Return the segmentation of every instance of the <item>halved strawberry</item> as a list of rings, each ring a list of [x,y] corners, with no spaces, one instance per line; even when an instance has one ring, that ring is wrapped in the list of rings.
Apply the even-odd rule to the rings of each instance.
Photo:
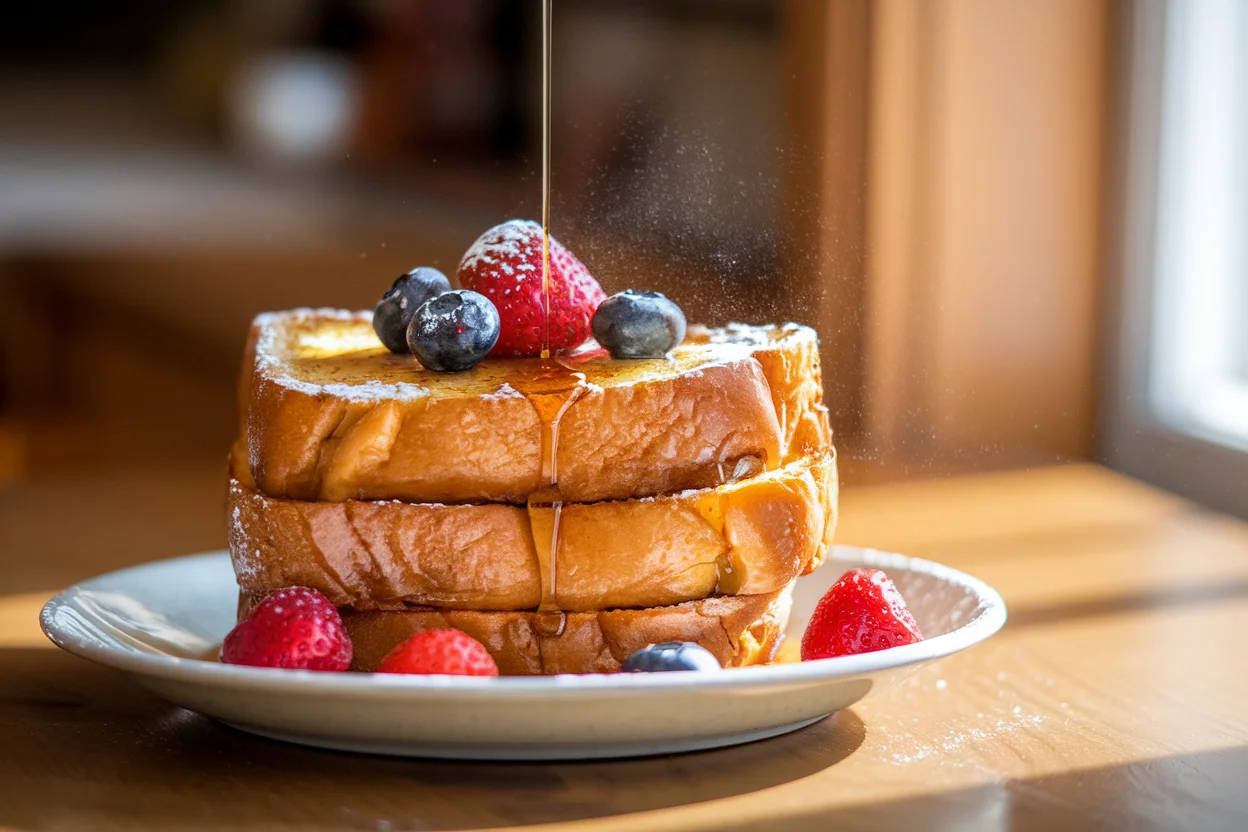
[[[486,296],[497,308],[501,320],[500,337],[490,354],[496,356],[539,356],[543,345],[543,327],[546,317],[542,288],[542,228],[538,223],[524,220],[511,220],[488,230],[468,249],[458,268],[457,277],[461,286]],[[606,296],[598,283],[578,259],[551,236],[550,242],[550,300],[549,347],[553,354],[569,350],[589,339],[592,316]]]
[[[921,641],[923,637],[915,620],[892,581],[882,570],[859,568],[845,573],[824,596],[817,605],[801,640],[801,659],[808,660],[876,651]]]

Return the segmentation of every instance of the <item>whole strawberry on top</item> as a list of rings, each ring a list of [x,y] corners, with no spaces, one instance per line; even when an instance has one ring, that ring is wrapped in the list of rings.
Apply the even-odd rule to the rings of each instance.
[[[462,287],[486,296],[497,308],[501,321],[499,338],[490,354],[494,356],[540,356],[543,344],[543,326],[546,314],[542,288],[542,228],[538,223],[524,220],[511,220],[485,231],[468,250],[458,267],[457,278]],[[549,348],[554,353],[570,350],[584,342],[590,335],[592,317],[606,295],[583,264],[552,236],[550,240],[550,301]]]
[[[801,643],[801,659],[808,660],[876,651],[921,641],[923,637],[915,620],[892,581],[882,570],[861,568],[846,572],[820,600],[803,635]]]
[[[245,620],[239,624],[225,637],[221,651],[221,662],[228,664],[326,671],[346,671],[351,663],[353,648],[338,611],[326,597],[315,590],[304,587],[289,587],[270,595],[254,608]]]

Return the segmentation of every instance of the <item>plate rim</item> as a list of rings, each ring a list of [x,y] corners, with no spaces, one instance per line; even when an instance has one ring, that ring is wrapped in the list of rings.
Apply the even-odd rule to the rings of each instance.
[[[68,608],[76,594],[101,582],[126,578],[126,574],[193,560],[229,559],[227,550],[216,550],[156,560],[97,575],[58,592],[40,610],[40,627],[51,642],[69,653],[118,670],[167,681],[258,691],[280,689],[287,694],[307,696],[334,694],[400,699],[422,694],[474,699],[503,695],[513,698],[574,698],[581,695],[628,697],[686,688],[702,691],[742,688],[757,689],[862,676],[942,658],[966,650],[998,632],[1008,619],[1004,600],[992,586],[965,572],[930,560],[871,548],[836,544],[826,559],[856,566],[915,571],[964,586],[979,600],[977,614],[950,632],[914,643],[876,652],[791,663],[735,668],[719,673],[685,674],[567,674],[548,676],[487,677],[324,672],[227,665],[206,660],[124,650],[81,639],[62,630],[55,617],[60,609]]]

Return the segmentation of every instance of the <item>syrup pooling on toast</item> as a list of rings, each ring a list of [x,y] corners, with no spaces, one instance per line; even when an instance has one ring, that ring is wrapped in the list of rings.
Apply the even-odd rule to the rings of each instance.
[[[518,388],[517,379],[535,379],[545,392],[557,392],[553,379],[583,373],[588,384],[606,387],[674,377],[711,365],[747,359],[757,351],[780,343],[794,333],[786,328],[731,325],[719,331],[691,325],[686,341],[664,359],[614,360],[604,355],[566,356],[555,361],[532,358],[489,360],[466,372],[450,375],[430,372],[408,357],[394,355],[384,348],[373,331],[370,314],[317,310],[301,310],[298,323],[286,324],[280,341],[273,341],[277,328],[270,328],[257,346],[257,369],[287,387],[357,399],[407,398],[405,391],[437,398],[494,394],[506,383]],[[812,331],[798,336],[814,339]]]

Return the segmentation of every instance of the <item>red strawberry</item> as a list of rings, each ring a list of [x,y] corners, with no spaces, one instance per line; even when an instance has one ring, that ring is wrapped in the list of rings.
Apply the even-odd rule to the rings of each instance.
[[[222,663],[253,666],[330,671],[344,671],[351,665],[352,645],[338,612],[325,596],[314,590],[303,587],[291,587],[272,594],[253,609],[249,616],[226,636],[221,651]]]
[[[490,354],[496,356],[535,356],[541,353],[545,312],[542,288],[542,227],[533,221],[512,220],[489,229],[468,249],[458,268],[457,276],[461,287],[486,295],[496,307],[501,319],[500,337]],[[590,322],[598,306],[605,298],[603,290],[581,262],[551,236],[550,242],[550,296],[549,346],[553,354],[579,346],[590,336]]]
[[[801,658],[805,660],[876,651],[921,641],[923,637],[916,622],[894,584],[883,571],[872,569],[855,569],[844,574],[818,603],[803,636],[801,644]]]
[[[377,673],[416,674],[439,674],[485,676],[499,676],[499,670],[493,658],[482,644],[461,631],[453,629],[432,629],[415,634],[395,647],[382,661],[377,668]]]

